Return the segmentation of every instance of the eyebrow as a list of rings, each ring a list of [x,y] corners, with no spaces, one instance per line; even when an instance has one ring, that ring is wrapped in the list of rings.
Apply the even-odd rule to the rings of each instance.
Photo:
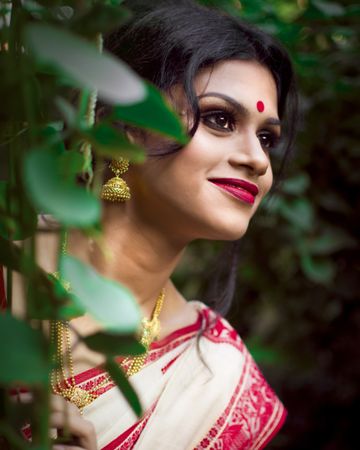
[[[248,117],[250,114],[250,112],[245,106],[234,99],[224,94],[222,94],[214,92],[209,92],[198,96],[198,100],[199,99],[207,97],[216,97],[221,99],[232,105],[237,111],[238,113],[244,117]],[[275,117],[271,117],[267,119],[266,119],[265,123],[269,125],[276,126],[281,126],[281,120]]]

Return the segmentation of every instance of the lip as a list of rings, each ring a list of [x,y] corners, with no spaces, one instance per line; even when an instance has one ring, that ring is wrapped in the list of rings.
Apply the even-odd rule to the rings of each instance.
[[[238,199],[245,202],[249,204],[253,204],[256,196],[259,192],[257,185],[245,180],[240,179],[228,178],[213,178],[208,180],[209,181]]]

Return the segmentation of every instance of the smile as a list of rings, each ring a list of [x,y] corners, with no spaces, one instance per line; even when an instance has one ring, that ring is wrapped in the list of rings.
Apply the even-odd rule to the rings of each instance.
[[[252,205],[254,203],[256,195],[259,193],[258,187],[254,184],[244,180],[239,179],[227,178],[217,178],[215,179],[209,179],[209,181],[230,194],[234,197],[244,202]]]

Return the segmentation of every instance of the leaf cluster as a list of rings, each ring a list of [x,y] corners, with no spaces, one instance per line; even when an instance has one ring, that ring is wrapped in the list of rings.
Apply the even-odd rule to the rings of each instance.
[[[28,448],[31,444],[21,439],[19,417],[32,423],[32,445],[44,449],[50,446],[47,429],[50,386],[50,373],[54,368],[54,351],[43,324],[47,320],[67,320],[86,313],[100,324],[102,332],[77,338],[90,348],[105,355],[108,372],[138,415],[143,412],[136,394],[114,358],[120,355],[138,355],[145,351],[135,338],[140,322],[140,313],[133,295],[123,286],[101,276],[93,268],[62,252],[68,230],[76,228],[89,236],[98,237],[101,232],[101,204],[98,193],[106,161],[112,158],[125,157],[137,164],[145,159],[145,151],[129,141],[119,122],[146,129],[182,143],[187,143],[187,136],[179,119],[161,93],[143,80],[124,63],[102,49],[102,34],[122,24],[131,17],[131,12],[118,1],[97,1],[71,2],[39,0],[35,2],[6,1],[0,8],[0,95],[3,104],[0,113],[0,262],[7,270],[7,300],[10,310],[12,301],[12,281],[14,271],[21,274],[26,299],[24,319],[16,318],[9,313],[0,313],[0,356],[1,360],[0,385],[0,432],[12,448]],[[36,263],[38,215],[50,215],[57,223],[62,236],[59,251],[57,277],[46,273]],[[26,388],[32,392],[35,401],[30,405],[13,404],[10,388],[16,390]],[[96,99],[108,105],[107,112],[95,123]],[[94,159],[99,170],[93,171]]]

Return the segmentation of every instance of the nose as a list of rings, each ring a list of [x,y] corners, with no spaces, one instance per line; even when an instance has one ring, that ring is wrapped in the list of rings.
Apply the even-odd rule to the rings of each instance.
[[[242,166],[255,175],[260,176],[265,174],[270,165],[270,161],[268,153],[262,147],[256,133],[250,131],[245,134],[242,133],[237,142],[229,158],[229,163],[234,166]]]

